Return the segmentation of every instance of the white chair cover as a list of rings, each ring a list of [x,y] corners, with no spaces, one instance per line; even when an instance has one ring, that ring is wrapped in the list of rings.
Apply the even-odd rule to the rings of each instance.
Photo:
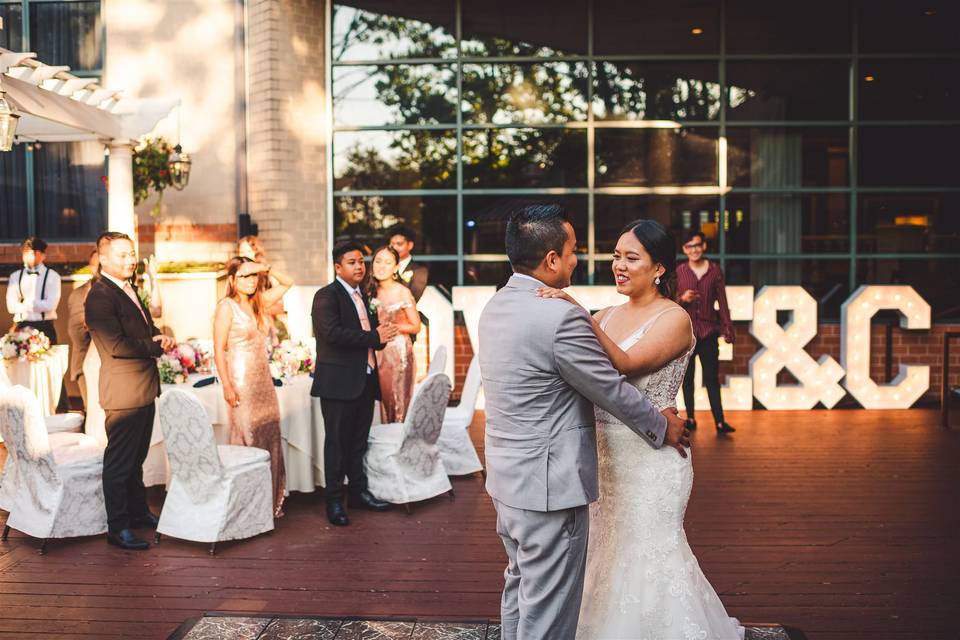
[[[38,399],[27,388],[15,386],[0,391],[0,432],[3,436],[8,450],[8,457],[0,487],[0,508],[10,512],[6,525],[28,535],[39,538],[60,538],[101,534],[107,531],[106,513],[103,500],[102,477],[103,452],[95,440],[82,434],[68,433],[48,435],[42,418]]]
[[[423,500],[445,493],[452,489],[441,459],[437,442],[442,426],[444,413],[451,389],[450,379],[444,374],[438,373],[427,377],[415,393],[405,422],[372,426],[365,462],[370,492],[378,498],[396,504],[406,504]]]
[[[48,434],[67,432],[72,433],[78,433],[83,430],[84,418],[81,414],[73,413],[55,414],[43,417]],[[4,367],[0,365],[0,389],[5,389],[11,386]]]
[[[437,373],[442,373],[445,371],[447,356],[447,350],[445,346],[441,345],[435,351],[431,359],[427,375],[428,377]]]
[[[171,480],[157,529],[158,533],[182,539],[207,543],[248,538],[273,529],[272,482],[268,451],[258,448],[216,444],[212,425],[203,406],[191,393],[176,388],[164,393],[158,401],[158,412],[171,472]]]
[[[469,434],[469,428],[472,423],[481,386],[481,378],[478,358],[474,356],[469,367],[461,396],[461,400],[458,406],[448,408],[444,417],[442,430],[438,442],[441,458],[448,474],[455,476],[471,474],[484,469]]]

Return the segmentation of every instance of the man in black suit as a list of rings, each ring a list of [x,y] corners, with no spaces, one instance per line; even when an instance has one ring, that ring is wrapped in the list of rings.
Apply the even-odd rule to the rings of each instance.
[[[320,397],[325,429],[324,453],[326,510],[329,521],[337,527],[350,524],[343,503],[343,482],[345,474],[349,478],[350,505],[380,511],[388,509],[389,504],[376,498],[368,491],[363,462],[372,421],[375,401],[381,396],[374,350],[383,349],[386,343],[397,334],[397,326],[387,323],[379,325],[376,314],[369,310],[369,301],[362,287],[366,273],[363,246],[352,242],[342,242],[335,246],[333,252],[336,280],[316,293],[313,303],[312,315],[317,357],[311,396]]]
[[[156,528],[157,518],[148,509],[142,475],[142,466],[148,452],[154,419],[156,399],[160,391],[156,358],[176,344],[173,338],[162,335],[154,325],[148,309],[143,306],[130,282],[138,263],[132,239],[123,233],[108,232],[101,235],[97,243],[100,261],[100,276],[91,286],[85,304],[85,321],[102,360],[99,387],[100,403],[106,414],[105,424],[107,441],[103,465],[103,485],[108,524],[107,540],[111,544],[130,550],[146,550],[150,544],[134,535],[133,528]]]
[[[429,269],[426,265],[415,263],[412,256],[412,252],[415,242],[415,234],[413,230],[403,225],[396,225],[387,230],[387,238],[390,246],[397,251],[400,259],[398,269],[401,279],[412,292],[417,303],[420,299],[428,285],[429,275]]]

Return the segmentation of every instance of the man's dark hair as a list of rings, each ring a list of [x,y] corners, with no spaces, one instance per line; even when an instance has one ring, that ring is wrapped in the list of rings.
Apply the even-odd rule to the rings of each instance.
[[[48,244],[43,240],[34,236],[25,239],[21,245],[21,251],[33,250],[45,253],[47,250]]]
[[[695,230],[691,230],[685,233],[683,237],[684,237],[683,244],[687,244],[696,238],[699,238],[702,242],[706,242],[706,237],[703,231],[697,229]]]
[[[387,229],[386,234],[386,238],[388,242],[394,236],[399,235],[404,237],[409,242],[416,242],[416,233],[411,227],[401,224],[397,224]]]
[[[513,269],[522,272],[531,271],[537,268],[551,250],[555,251],[558,255],[562,255],[567,236],[563,224],[570,221],[564,208],[557,204],[526,204],[510,216],[507,224],[505,242],[507,255]]]
[[[345,254],[355,251],[359,251],[365,255],[365,246],[357,241],[350,240],[346,240],[335,244],[332,253],[332,257],[335,264],[339,264]]]
[[[101,234],[98,238],[96,244],[98,252],[104,245],[117,240],[125,240],[133,242],[130,236],[124,233],[118,232],[112,232],[108,231]]]

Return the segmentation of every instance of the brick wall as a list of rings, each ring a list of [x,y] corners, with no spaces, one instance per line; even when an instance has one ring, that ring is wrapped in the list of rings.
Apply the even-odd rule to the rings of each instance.
[[[945,331],[960,331],[960,325],[935,325],[930,331],[910,331],[893,327],[892,374],[896,377],[900,363],[931,366],[931,385],[923,401],[939,401],[942,370],[943,335]],[[760,348],[760,344],[752,337],[744,324],[737,324],[733,360],[720,362],[721,379],[727,375],[748,375],[750,357]],[[821,324],[816,337],[805,348],[815,360],[825,353],[840,362],[840,324]],[[458,324],[455,328],[455,395],[460,393],[473,353],[466,327]],[[885,382],[885,325],[875,324],[871,333],[871,375],[874,380]],[[949,382],[950,386],[960,386],[960,341],[955,341],[952,345],[950,360],[951,373]]]
[[[45,261],[51,265],[70,263],[85,264],[94,246],[94,242],[83,242],[79,243],[49,243]],[[22,265],[22,257],[19,243],[0,244],[0,264]]]
[[[320,0],[249,0],[247,5],[248,103],[248,195],[251,218],[259,225],[259,234],[271,259],[285,268],[299,283],[319,283],[325,281],[329,262],[325,190],[326,164],[325,26],[325,3]]]

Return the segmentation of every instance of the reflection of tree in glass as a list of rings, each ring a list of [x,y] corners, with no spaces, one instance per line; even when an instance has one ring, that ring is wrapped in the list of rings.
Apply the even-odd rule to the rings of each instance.
[[[384,15],[338,4],[334,5],[332,18],[333,28],[332,57],[335,62],[348,59],[374,59],[408,57],[431,58],[449,54],[455,47],[455,39],[451,33],[453,28],[443,26],[445,9],[441,6],[430,7],[428,3],[419,3],[426,6],[417,8],[424,18],[438,24],[397,16]],[[412,7],[403,7],[408,11],[412,11]]]
[[[597,118],[618,119],[694,120],[712,120],[719,117],[720,101],[720,87],[718,83],[690,77],[678,77],[677,70],[670,65],[643,66],[630,62],[603,62],[596,65],[594,84],[594,107]]]

